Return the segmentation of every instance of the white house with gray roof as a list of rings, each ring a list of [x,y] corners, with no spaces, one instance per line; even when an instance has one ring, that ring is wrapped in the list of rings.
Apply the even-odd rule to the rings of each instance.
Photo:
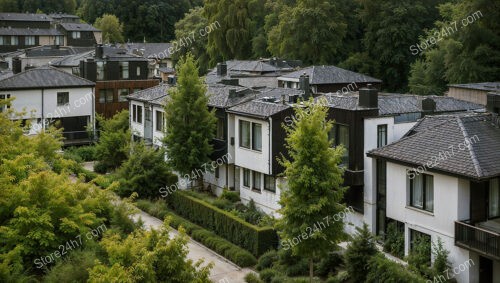
[[[0,99],[12,98],[11,109],[21,114],[10,116],[14,120],[23,120],[23,124],[30,122],[31,126],[26,133],[36,134],[50,126],[60,127],[64,128],[63,133],[66,144],[82,144],[90,142],[87,130],[94,128],[95,115],[94,110],[94,89],[95,83],[52,67],[41,67],[22,72],[7,78],[0,80]],[[0,109],[1,112],[7,109]]]

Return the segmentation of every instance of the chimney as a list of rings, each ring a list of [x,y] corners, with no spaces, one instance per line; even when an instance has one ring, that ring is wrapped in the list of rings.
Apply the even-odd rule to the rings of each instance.
[[[359,89],[359,106],[361,107],[374,108],[378,108],[378,91],[375,87],[374,89],[371,84],[367,84],[367,86],[368,87]]]
[[[229,98],[236,98],[240,95],[238,95],[236,89],[229,89]]]
[[[227,64],[224,62],[220,63],[218,63],[217,66],[217,75],[220,76],[226,76],[227,74]]]
[[[490,93],[487,94],[487,99],[486,108],[488,112],[495,114],[500,114],[500,94]]]
[[[12,58],[12,70],[13,74],[17,74],[21,72],[22,72],[22,62],[20,58],[19,57],[16,57]]]
[[[99,45],[96,45],[95,53],[95,57],[99,59],[103,59],[104,52],[104,48],[102,44],[97,44]]]
[[[431,98],[427,98],[423,100],[422,101],[422,111],[425,112],[435,112],[436,110],[436,102]]]
[[[304,74],[300,76],[299,81],[299,87],[303,92],[304,90],[304,100],[308,100],[311,95],[310,86],[310,82],[309,77],[306,73],[302,73]]]

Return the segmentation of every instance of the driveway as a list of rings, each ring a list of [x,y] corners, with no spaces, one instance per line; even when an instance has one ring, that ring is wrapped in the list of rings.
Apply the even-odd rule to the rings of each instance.
[[[194,261],[201,259],[203,259],[205,263],[213,262],[214,265],[211,271],[210,279],[216,283],[244,283],[244,276],[249,273],[253,272],[251,269],[239,267],[213,251],[190,238],[187,247],[189,251],[187,257]],[[142,211],[134,216],[135,221],[142,217],[142,220],[146,229],[157,229],[162,226],[163,222],[161,220]],[[171,229],[170,234],[172,236],[178,235],[178,231]]]

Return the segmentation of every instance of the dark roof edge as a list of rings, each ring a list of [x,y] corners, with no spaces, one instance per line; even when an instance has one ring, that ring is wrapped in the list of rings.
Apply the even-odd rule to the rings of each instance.
[[[266,120],[270,117],[273,115],[269,115],[263,116],[264,115],[259,115],[248,113],[237,111],[231,110],[229,109],[225,112],[238,115],[243,116],[260,119],[262,120]]]

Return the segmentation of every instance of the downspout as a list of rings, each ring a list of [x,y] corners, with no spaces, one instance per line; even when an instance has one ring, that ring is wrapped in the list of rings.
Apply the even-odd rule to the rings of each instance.
[[[42,130],[45,131],[45,124],[44,107],[44,90],[42,87],[41,92],[41,96],[42,104],[41,108],[42,108],[41,114],[42,118],[41,123],[42,121]]]
[[[272,175],[272,161],[271,163],[272,157],[272,138],[271,134],[272,122],[272,117],[269,117],[268,137],[269,141],[269,155],[268,164],[269,168],[268,175]]]
[[[94,142],[96,139],[96,129],[95,112],[95,89],[96,88],[92,87],[92,111],[91,115],[92,119],[93,137]]]

